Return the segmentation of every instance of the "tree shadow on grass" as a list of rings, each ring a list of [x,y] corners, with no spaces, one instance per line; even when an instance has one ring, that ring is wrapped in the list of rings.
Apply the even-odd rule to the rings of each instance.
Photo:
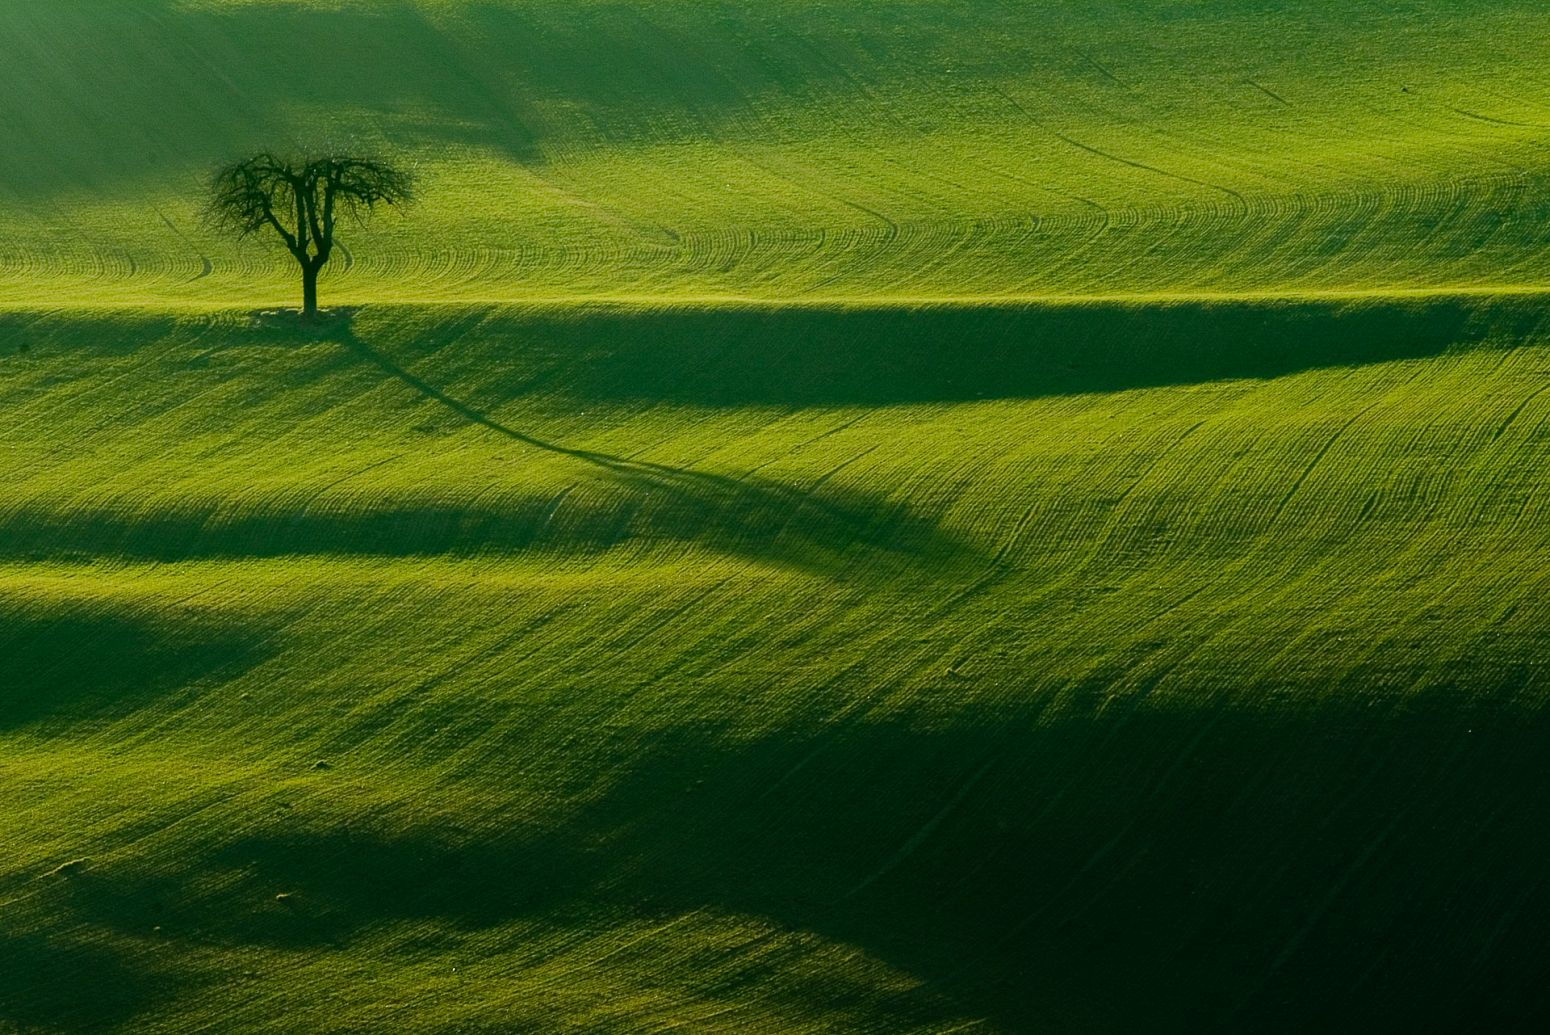
[[[390,556],[472,556],[532,551],[599,551],[638,540],[678,542],[819,574],[834,574],[850,565],[929,566],[936,572],[977,555],[974,547],[910,507],[863,491],[830,485],[806,488],[757,477],[734,477],[563,446],[515,428],[413,373],[354,334],[351,309],[330,310],[315,322],[302,322],[292,309],[254,312],[244,324],[220,328],[212,347],[289,349],[326,344],[338,347],[344,363],[361,362],[469,423],[528,449],[572,460],[588,491],[489,497],[471,502],[382,499],[363,511],[298,510],[291,502],[276,510],[235,513],[215,499],[139,514],[79,507],[63,515],[49,507],[14,507],[0,517],[0,557],[41,560],[107,555],[160,561],[323,554]],[[95,342],[89,321],[43,317],[39,341]],[[128,350],[164,339],[171,331],[166,322],[127,320],[122,329]]]
[[[1546,1016],[1550,884],[1542,869],[1550,841],[1544,751],[1550,716],[1439,704],[1399,711],[1332,705],[1306,716],[1220,707],[1168,712],[1133,710],[1039,724],[1034,715],[927,730],[902,724],[859,724],[741,742],[694,730],[666,731],[593,802],[562,821],[478,834],[428,826],[401,830],[285,820],[208,850],[186,871],[149,877],[104,872],[70,883],[68,905],[84,921],[111,926],[149,924],[144,902],[174,903],[157,921],[195,941],[338,946],[398,920],[438,920],[451,931],[568,915],[671,917],[705,909],[724,915],[755,915],[859,948],[924,981],[922,993],[878,993],[880,1010],[985,1017],[1003,1031],[1523,1030]],[[225,875],[204,898],[177,892],[212,874]]]
[[[860,492],[830,489],[808,490],[753,476],[733,477],[568,447],[516,430],[421,379],[357,337],[346,323],[341,330],[341,343],[385,373],[477,425],[520,444],[575,460],[598,470],[639,494],[671,499],[667,517],[656,530],[659,534],[675,527],[699,528],[712,545],[744,543],[754,551],[767,550],[771,558],[798,562],[802,556],[837,555],[856,545],[878,552],[945,559],[966,552],[966,546],[899,504],[887,505]]]
[[[96,605],[52,606],[44,610],[0,603],[0,731],[29,725],[70,726],[85,721],[104,721],[125,715],[147,703],[206,680],[228,679],[256,665],[273,652],[262,632],[205,624],[153,613],[141,614]]]
[[[679,542],[819,574],[835,574],[849,566],[927,566],[939,576],[955,563],[977,556],[973,547],[905,505],[853,489],[824,485],[813,490],[755,477],[733,477],[569,447],[518,430],[415,375],[353,333],[350,310],[334,310],[315,323],[300,322],[291,310],[256,313],[247,326],[222,335],[223,346],[336,344],[349,354],[473,425],[523,447],[572,460],[593,491],[519,495],[473,503],[385,500],[363,511],[295,510],[233,514],[216,501],[137,515],[79,508],[63,516],[46,509],[13,508],[0,521],[0,556],[40,559],[102,554],[164,561],[233,556],[253,557],[327,553],[390,556],[454,555],[471,556],[543,550],[602,550],[636,540]]]

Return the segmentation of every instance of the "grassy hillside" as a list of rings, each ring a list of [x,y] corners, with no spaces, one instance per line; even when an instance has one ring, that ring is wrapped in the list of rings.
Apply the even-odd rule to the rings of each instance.
[[[894,0],[890,3],[714,0],[391,0],[291,3],[242,0],[9,0],[0,6],[5,141],[0,166],[0,303],[31,306],[40,296],[85,303],[289,301],[294,289],[272,250],[235,247],[198,227],[196,187],[211,167],[250,147],[335,141],[416,160],[426,185],[422,207],[353,240],[331,288],[343,301],[510,300],[574,297],[916,298],[1537,286],[1547,271],[1550,10],[1529,0],[1257,3],[1250,0]]]
[[[945,1031],[1285,1029],[1521,1019],[1542,1009],[1546,640],[1546,337],[1535,305],[1465,302],[1379,306],[1267,305],[891,310],[370,309],[315,339],[232,315],[15,318],[4,333],[3,644],[11,680],[2,712],[6,1019],[30,1031],[117,1021],[138,1031],[239,1030]]]
[[[1543,302],[1550,15],[1532,3],[941,2],[0,0],[0,676],[0,1032],[705,1032],[830,1033],[1538,1030],[1546,1021],[1550,563],[1550,333]],[[357,236],[325,280],[324,302],[350,306],[316,328],[264,310],[295,300],[283,255],[216,239],[196,223],[197,183],[211,164],[249,147],[329,138],[418,163],[425,201]]]

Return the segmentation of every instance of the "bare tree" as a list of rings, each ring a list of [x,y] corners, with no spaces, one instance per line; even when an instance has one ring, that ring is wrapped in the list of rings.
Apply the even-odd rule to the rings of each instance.
[[[343,216],[363,223],[379,204],[391,206],[413,199],[414,183],[410,173],[387,163],[357,157],[332,155],[291,160],[264,153],[224,166],[211,181],[207,213],[210,223],[245,236],[270,228],[276,232],[302,269],[304,318],[317,317],[317,278],[333,252],[337,221]]]

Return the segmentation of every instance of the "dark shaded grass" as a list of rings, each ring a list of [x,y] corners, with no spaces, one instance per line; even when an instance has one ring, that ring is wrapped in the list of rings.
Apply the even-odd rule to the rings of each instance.
[[[351,514],[282,509],[233,517],[221,516],[215,506],[142,516],[104,511],[59,514],[18,510],[0,517],[0,558],[36,561],[87,561],[100,556],[166,562],[204,559],[300,556],[496,556],[529,553],[589,554],[632,543],[681,543],[729,555],[821,574],[832,573],[852,562],[948,566],[977,555],[971,547],[900,505],[864,493],[829,491],[810,494],[779,484],[662,477],[622,478],[596,500],[531,497],[507,507],[446,504],[385,505]]]
[[[1300,300],[948,304],[923,306],[727,305],[652,308],[606,305],[519,309],[448,307],[445,319],[417,320],[412,341],[394,332],[390,307],[369,309],[370,319],[355,319],[358,310],[338,310],[332,323],[310,328],[269,316],[231,334],[232,343],[335,340],[475,423],[488,423],[504,404],[529,396],[555,396],[576,405],[660,403],[720,407],[845,407],[1042,398],[1286,376],[1310,370],[1429,358],[1460,349],[1513,346],[1535,340],[1545,329],[1544,306],[1538,298],[1437,297],[1407,301]],[[457,384],[437,367],[457,370]]]
[[[19,1033],[67,1031],[72,1032],[98,1031],[125,1023],[169,991],[174,985],[133,951],[39,932],[20,934],[0,931],[0,1027]]]
[[[170,315],[142,311],[102,314],[24,310],[0,312],[0,361],[16,361],[16,357],[30,357],[35,351],[40,355],[86,351],[93,356],[131,355],[165,340],[177,330],[180,321]]]
[[[1276,377],[1312,370],[1433,357],[1452,350],[1533,342],[1544,330],[1544,306],[1538,298],[1439,297],[1409,301],[1284,300],[846,306],[742,305],[648,308],[606,305],[509,309],[460,306],[404,308],[412,338],[395,330],[394,307],[337,310],[323,322],[308,326],[280,311],[260,313],[239,324],[227,314],[170,318],[148,314],[0,313],[0,357],[18,352],[128,355],[181,334],[198,339],[198,356],[229,349],[298,348],[333,341],[469,420],[536,446],[553,445],[499,424],[503,406],[530,396],[555,396],[573,403],[662,402],[706,406],[838,407],[1034,398]]]
[[[508,340],[513,357],[575,358],[562,389],[578,400],[649,399],[708,406],[867,406],[1045,397],[1284,376],[1302,371],[1428,357],[1489,342],[1519,343],[1539,329],[1544,318],[1535,303],[1438,299],[1412,303],[1346,303],[1322,301],[1119,303],[853,308],[803,307],[669,310],[652,313],[595,311],[569,320],[550,316],[491,320],[479,333]]]
[[[1010,1031],[1093,1031],[1524,1030],[1545,1019],[1550,887],[1542,866],[1550,846],[1547,717],[1434,702],[1398,710],[1335,705],[1305,716],[1217,707],[1161,713],[1144,709],[1037,725],[1032,717],[922,729],[873,724],[739,742],[685,730],[667,733],[592,805],[558,824],[477,832],[425,827],[397,830],[291,814],[190,854],[183,870],[94,869],[57,881],[56,892],[79,920],[126,935],[159,923],[174,941],[338,947],[399,921],[437,919],[451,935],[532,917],[678,914],[702,908],[768,917],[780,925],[851,943],[925,980],[930,994],[888,1004],[896,1017],[940,1021],[941,997]],[[226,875],[221,893],[189,894],[195,876]]]
[[[249,625],[241,629],[159,612],[137,613],[98,604],[61,605],[46,610],[0,603],[0,731],[32,724],[73,727],[84,721],[105,722],[207,679],[227,679],[246,670],[274,653],[266,633]]]

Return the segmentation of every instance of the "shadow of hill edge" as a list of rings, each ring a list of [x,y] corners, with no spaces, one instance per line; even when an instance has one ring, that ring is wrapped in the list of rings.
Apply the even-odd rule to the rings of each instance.
[[[495,316],[479,333],[508,339],[511,353],[530,351],[552,360],[574,355],[561,390],[586,401],[657,399],[681,404],[724,407],[751,405],[845,407],[1056,397],[1249,379],[1265,380],[1306,371],[1431,357],[1462,348],[1518,343],[1542,331],[1542,308],[1531,301],[1439,298],[1407,302],[1296,301],[1022,304],[734,307],[645,311],[594,310],[570,317],[546,314]]]
[[[1538,874],[1550,841],[1541,758],[1547,718],[1440,704],[1400,710],[1330,708],[1297,716],[1219,706],[1173,713],[1144,710],[1046,722],[966,719],[936,731],[877,723],[737,740],[689,729],[667,730],[589,805],[549,823],[470,829],[338,823],[320,797],[285,822],[261,823],[237,841],[199,849],[165,873],[105,868],[56,885],[57,901],[83,923],[128,931],[152,919],[198,944],[342,947],[401,921],[436,922],[452,935],[546,915],[671,917],[703,909],[756,916],[856,946],[925,982],[920,994],[877,1004],[922,1023],[945,1003],[1013,1032],[1084,1018],[1096,1029],[1297,1031],[1360,1019],[1378,1031],[1411,1031],[1433,1019],[1519,1024],[1544,1015],[1542,926],[1550,917],[1550,888]],[[233,881],[192,882],[217,871]],[[222,889],[187,897],[187,886]]]

